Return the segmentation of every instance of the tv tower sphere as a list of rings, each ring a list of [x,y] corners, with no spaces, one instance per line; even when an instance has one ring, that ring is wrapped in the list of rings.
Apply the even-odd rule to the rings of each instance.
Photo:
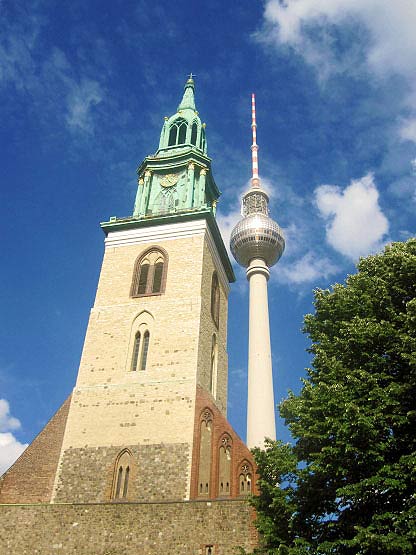
[[[269,268],[278,262],[283,252],[285,247],[284,235],[276,222],[268,216],[268,210],[267,205],[268,197],[264,191],[259,188],[251,190],[244,195],[242,203],[243,207],[242,213],[243,219],[238,222],[231,233],[230,244],[231,251],[234,257],[239,264],[244,267],[248,267],[251,260],[258,258],[263,259]]]
[[[258,172],[258,146],[256,140],[256,126],[255,97],[253,93],[252,98],[252,176],[250,189],[242,196],[242,218],[233,229],[230,240],[231,252],[239,264],[247,268],[246,272],[250,290],[249,309],[248,389],[247,410],[247,444],[250,448],[263,447],[265,438],[276,439],[275,421],[275,412],[268,303],[267,282],[270,275],[269,268],[279,260],[285,248],[284,236],[277,223],[268,216],[268,194],[261,188]]]

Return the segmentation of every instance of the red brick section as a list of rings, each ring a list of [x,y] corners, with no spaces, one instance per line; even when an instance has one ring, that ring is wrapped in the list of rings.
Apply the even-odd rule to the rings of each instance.
[[[191,499],[206,498],[198,495],[198,480],[199,458],[200,434],[200,426],[202,415],[207,408],[213,413],[212,458],[211,469],[210,490],[212,498],[219,498],[218,476],[219,466],[219,449],[221,445],[222,439],[228,435],[231,441],[231,475],[230,494],[225,498],[241,498],[239,491],[239,479],[241,467],[246,461],[252,469],[252,493],[257,494],[258,492],[256,485],[256,467],[253,456],[248,448],[235,432],[227,420],[214,404],[212,396],[205,390],[201,387],[197,386],[194,434],[191,478]]]
[[[18,459],[2,477],[0,483],[0,503],[27,503],[50,502],[64,434],[71,397],[70,395],[44,428]]]

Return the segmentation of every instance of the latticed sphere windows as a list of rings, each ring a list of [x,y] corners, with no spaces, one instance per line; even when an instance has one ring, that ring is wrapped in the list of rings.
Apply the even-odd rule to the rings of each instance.
[[[245,217],[251,214],[256,213],[260,213],[268,216],[268,197],[263,191],[259,191],[253,190],[246,194],[243,199],[242,204],[242,215]]]
[[[135,297],[158,295],[164,293],[166,283],[167,267],[167,253],[161,249],[151,248],[138,258],[135,264],[130,296]]]

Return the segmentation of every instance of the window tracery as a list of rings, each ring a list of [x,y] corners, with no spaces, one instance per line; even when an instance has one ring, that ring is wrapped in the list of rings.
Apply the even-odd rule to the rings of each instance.
[[[219,480],[218,487],[218,492],[219,496],[230,496],[231,492],[231,473],[232,451],[232,444],[231,437],[226,433],[222,438],[220,443],[219,452],[219,469],[218,476]]]
[[[212,412],[207,408],[201,413],[200,426],[200,439],[199,458],[198,481],[198,496],[203,497],[209,497],[211,492],[210,491],[211,469],[212,463],[212,442],[213,420]]]
[[[127,499],[128,495],[129,481],[132,458],[130,453],[128,450],[124,450],[118,455],[115,466],[113,483],[112,499],[117,500],[123,500]]]
[[[164,293],[166,283],[167,269],[167,253],[159,248],[151,248],[143,254],[137,259],[135,264],[131,289],[130,295],[133,297],[156,295]]]
[[[239,474],[239,491],[240,495],[250,495],[252,492],[252,478],[253,472],[251,464],[246,461],[242,461],[244,462],[240,465]]]
[[[170,128],[169,135],[168,146],[173,146],[183,144],[186,142],[187,124],[183,118],[179,118],[173,122]]]

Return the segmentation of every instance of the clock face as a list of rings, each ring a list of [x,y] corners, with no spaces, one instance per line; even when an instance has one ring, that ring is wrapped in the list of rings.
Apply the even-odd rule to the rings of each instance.
[[[180,177],[180,174],[166,174],[161,178],[160,183],[162,187],[166,188],[174,186],[178,181]]]

